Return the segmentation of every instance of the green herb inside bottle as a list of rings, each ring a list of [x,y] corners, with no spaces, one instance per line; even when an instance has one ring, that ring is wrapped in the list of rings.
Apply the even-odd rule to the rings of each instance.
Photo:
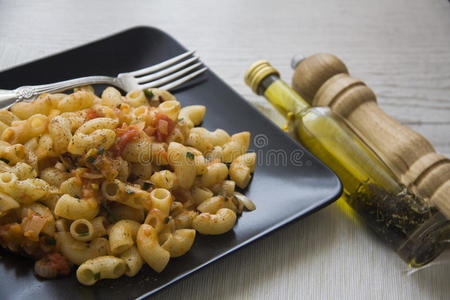
[[[281,113],[295,122],[295,133],[300,142],[334,171],[342,181],[347,202],[377,234],[395,248],[399,255],[409,264],[414,267],[419,267],[429,262],[439,255],[446,247],[445,240],[449,239],[450,223],[438,212],[434,209],[429,207],[426,202],[409,193],[396,182],[392,174],[378,158],[340,118],[332,113],[328,107],[312,107],[284,82],[280,78],[278,73],[267,61],[260,61],[252,65],[246,73],[245,80],[255,93],[263,96]]]

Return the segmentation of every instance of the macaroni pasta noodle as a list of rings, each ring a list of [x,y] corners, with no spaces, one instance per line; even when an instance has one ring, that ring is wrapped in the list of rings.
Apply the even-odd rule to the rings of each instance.
[[[250,142],[250,133],[246,131],[230,134],[222,129],[210,130],[200,127],[207,108],[201,105],[184,106],[169,92],[157,89],[131,91],[124,96],[114,87],[105,88],[99,98],[91,86],[75,88],[73,93],[43,94],[31,102],[19,102],[7,110],[0,110],[0,244],[11,251],[23,253],[36,259],[35,271],[38,276],[52,278],[69,274],[73,265],[77,266],[76,276],[80,283],[90,286],[105,278],[113,279],[125,275],[133,278],[146,264],[156,272],[163,272],[172,258],[184,255],[192,248],[197,234],[217,235],[231,231],[243,209],[252,210],[256,207],[247,197],[236,190],[248,187],[255,168],[256,153],[247,153]]]

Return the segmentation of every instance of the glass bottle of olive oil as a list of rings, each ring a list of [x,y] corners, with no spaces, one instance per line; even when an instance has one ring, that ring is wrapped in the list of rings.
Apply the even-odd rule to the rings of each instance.
[[[404,188],[396,182],[393,175],[377,157],[346,124],[342,119],[330,111],[329,107],[312,107],[284,82],[280,78],[278,71],[271,66],[267,61],[259,61],[252,64],[245,74],[245,81],[257,95],[262,95],[283,115],[289,119],[294,119],[296,135],[302,144],[336,173],[343,183],[346,202],[358,213],[367,224],[385,240],[394,247],[401,257],[410,265],[416,267],[426,264],[442,252],[446,246],[440,243],[444,236],[449,234],[450,226],[441,226],[444,221],[429,207],[420,199],[406,192]],[[431,222],[432,226],[420,226],[426,222]]]
[[[343,183],[345,194],[351,194],[358,190],[360,186],[369,182],[380,185],[390,192],[396,193],[400,192],[401,188],[387,169],[340,118],[332,113],[328,107],[312,107],[284,82],[280,79],[279,74],[267,61],[258,61],[249,68],[245,76],[245,81],[258,95],[262,95],[284,116],[292,115],[295,120],[297,135],[302,144],[332,169],[339,177]]]

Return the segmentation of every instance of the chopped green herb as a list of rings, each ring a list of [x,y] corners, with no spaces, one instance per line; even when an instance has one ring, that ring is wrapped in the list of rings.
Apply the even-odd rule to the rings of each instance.
[[[88,236],[89,232],[82,232],[78,234],[78,236],[83,237]]]
[[[81,199],[80,196],[75,194],[73,197],[79,199]]]
[[[95,157],[90,156],[86,158],[86,160],[89,164],[93,164],[95,161]]]
[[[99,272],[94,274],[94,278],[95,280],[99,280],[101,277],[101,273]]]
[[[448,239],[448,232],[450,232],[450,221],[446,220],[438,225],[433,225],[433,229],[427,227],[426,232],[421,232],[422,228],[437,216],[437,212],[436,208],[428,205],[424,199],[412,194],[406,190],[396,194],[388,192],[374,184],[370,183],[363,183],[350,196],[347,201],[354,210],[361,216],[362,216],[370,228],[391,245],[395,248],[400,257],[404,260],[411,266],[415,268],[421,267],[432,260],[445,250],[446,244],[441,242]]]
[[[144,182],[142,187],[144,190],[148,190],[151,186],[152,185],[148,182]]]
[[[56,239],[53,237],[46,237],[45,240],[46,245],[56,245]]]
[[[152,98],[154,95],[152,91],[147,89],[144,89],[144,93],[148,98]]]
[[[185,119],[183,118],[179,118],[178,121],[179,122],[183,121]]]
[[[102,155],[103,154],[105,150],[104,147],[100,146],[97,152],[98,155]]]
[[[167,217],[164,219],[164,223],[167,224],[169,223],[170,219],[170,217]]]
[[[191,152],[187,152],[186,155],[186,157],[192,160],[194,160],[195,157],[193,153]]]
[[[8,159],[4,158],[0,158],[0,160],[6,163],[7,164],[9,164],[10,161]]]
[[[134,191],[129,189],[128,189],[124,191],[128,194],[134,194]]]
[[[122,104],[118,104],[116,107],[119,109],[120,109]]]

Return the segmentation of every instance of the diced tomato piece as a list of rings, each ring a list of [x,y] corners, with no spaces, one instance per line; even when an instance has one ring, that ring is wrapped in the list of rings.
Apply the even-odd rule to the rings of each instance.
[[[156,135],[157,141],[162,142],[169,136],[175,127],[175,123],[166,115],[161,113],[156,113],[157,122],[156,129]]]
[[[133,126],[128,126],[124,123],[121,128],[117,128],[116,131],[116,135],[118,138],[114,146],[113,151],[116,156],[120,156],[128,143],[135,140],[139,137],[139,132],[137,128]]]
[[[53,278],[61,276],[68,275],[71,271],[72,265],[70,261],[66,257],[56,251],[55,253],[46,254],[43,258],[35,263],[41,267],[35,269],[38,275],[45,278]]]
[[[52,265],[57,269],[59,274],[63,275],[67,275],[70,273],[71,269],[71,264],[67,258],[59,253],[54,253],[49,255],[48,256],[48,257]]]
[[[119,137],[124,134],[128,131],[129,131],[130,128],[136,128],[133,126],[129,126],[125,123],[122,123],[122,126],[115,129],[116,136]]]
[[[160,119],[158,122],[158,132],[163,135],[168,135],[168,129],[169,123],[165,120]]]
[[[127,132],[125,134],[121,135],[117,143],[119,145],[119,149],[123,150],[128,143],[132,141],[136,140],[139,135],[138,131],[136,129],[132,128]]]
[[[95,110],[91,108],[89,108],[86,112],[86,120],[89,120],[94,119],[100,117],[99,113]]]

